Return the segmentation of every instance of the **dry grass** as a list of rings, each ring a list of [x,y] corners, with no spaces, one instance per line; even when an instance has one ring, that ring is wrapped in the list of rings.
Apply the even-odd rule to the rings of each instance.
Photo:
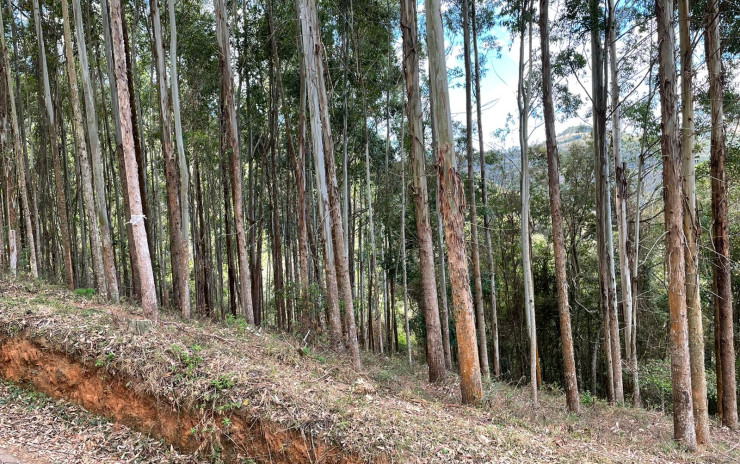
[[[198,464],[202,462],[191,456],[181,454],[159,441],[119,424],[115,424],[88,412],[76,405],[65,401],[55,400],[30,390],[24,390],[13,384],[0,380],[0,450],[10,451],[25,464],[124,464],[128,463],[151,464]]]
[[[658,412],[609,406],[600,401],[585,406],[578,417],[566,413],[562,393],[542,392],[539,409],[532,409],[527,390],[495,382],[486,385],[484,402],[474,407],[460,405],[457,377],[450,375],[440,386],[425,383],[425,365],[410,369],[402,358],[383,359],[364,354],[365,372],[356,374],[346,356],[325,351],[318,346],[302,351],[302,337],[254,330],[237,321],[220,324],[203,321],[187,321],[164,315],[161,324],[142,336],[126,330],[130,319],[142,317],[137,307],[108,305],[38,283],[0,281],[0,335],[24,336],[115,375],[119,373],[139,380],[137,388],[186,409],[209,408],[226,413],[238,409],[240,413],[270,421],[288,429],[296,429],[369,459],[383,454],[392,462],[724,462],[740,462],[740,434],[712,427],[713,444],[692,455],[680,450],[671,439],[671,419]]]

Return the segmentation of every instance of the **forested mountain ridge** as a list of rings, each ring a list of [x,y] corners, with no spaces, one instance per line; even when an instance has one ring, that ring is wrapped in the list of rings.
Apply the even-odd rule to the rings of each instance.
[[[48,292],[46,283],[63,287],[110,309],[98,313],[65,309],[69,325],[84,329],[84,317],[106,319],[99,330],[125,331],[145,341],[189,336],[203,324],[223,366],[244,357],[232,370],[246,372],[271,358],[252,335],[275,341],[289,354],[255,378],[277,377],[244,397],[254,404],[253,392],[284,391],[294,379],[307,393],[323,359],[333,359],[347,389],[323,392],[354,404],[360,417],[340,413],[344,407],[314,396],[315,406],[291,395],[292,419],[315,411],[315,426],[329,413],[334,437],[306,422],[294,430],[278,420],[246,455],[274,451],[270,435],[291,440],[308,461],[296,438],[299,431],[324,440],[317,449],[334,461],[376,459],[397,443],[376,438],[402,426],[404,391],[373,386],[375,404],[357,405],[346,395],[381,366],[393,366],[399,386],[426,391],[446,407],[463,409],[439,447],[453,449],[448,440],[459,440],[474,461],[503,459],[500,449],[470,433],[470,421],[490,426],[517,407],[497,403],[492,392],[507,392],[529,407],[525,415],[539,434],[537,414],[551,414],[543,426],[588,424],[594,402],[607,415],[628,405],[637,422],[657,409],[671,413],[678,459],[733,452],[723,445],[738,435],[738,299],[740,295],[740,114],[738,102],[738,7],[727,1],[512,0],[279,2],[269,0],[0,0],[0,290]],[[187,409],[190,422],[204,418],[194,400],[181,404],[178,395],[197,385],[201,401],[230,382],[229,378],[188,378],[200,355],[188,344],[169,352],[185,365],[185,372],[166,372],[166,361],[137,350],[125,356],[150,379],[185,382],[185,390],[132,391],[114,374],[90,394],[68,398],[93,408],[102,397],[113,402],[99,411],[117,420],[129,420],[119,406],[130,403],[170,418],[141,425],[190,451],[212,444],[203,433],[171,434],[185,426],[158,409],[158,395]],[[57,338],[43,346],[17,339],[14,312],[3,367],[16,360],[78,362],[58,350],[67,340]],[[402,437],[405,456],[424,461],[422,446],[439,438],[411,433]],[[354,452],[333,447],[355,439],[341,430],[362,435]],[[120,303],[141,309],[114,324]],[[436,415],[432,406],[413,416],[419,425]],[[249,436],[250,423],[243,416],[234,429]],[[81,383],[94,382],[95,374],[82,369]],[[20,311],[24,301],[13,299],[9,311]],[[276,410],[253,410],[262,419]],[[237,332],[219,334],[224,323]],[[661,453],[644,448],[648,460]],[[322,370],[322,383],[335,375]],[[54,305],[70,296],[58,293]]]

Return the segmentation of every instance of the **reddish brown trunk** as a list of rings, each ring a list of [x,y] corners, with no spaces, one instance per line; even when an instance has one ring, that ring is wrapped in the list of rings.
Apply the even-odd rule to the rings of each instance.
[[[139,272],[142,307],[146,316],[154,320],[158,319],[158,311],[156,293],[146,230],[144,225],[145,219],[142,208],[138,175],[138,167],[135,156],[130,102],[126,63],[124,58],[122,20],[122,9],[121,0],[111,0],[110,9],[115,75],[119,108],[125,170],[128,192],[128,198],[131,215],[129,221],[132,227],[133,240],[136,244],[136,264]]]
[[[237,118],[234,97],[234,85],[230,57],[229,27],[227,23],[224,0],[214,0],[219,52],[219,61],[221,72],[221,92],[224,108],[225,147],[229,155],[229,168],[234,210],[234,215],[237,243],[237,250],[239,266],[239,276],[241,304],[241,311],[249,324],[255,324],[255,316],[253,310],[246,236],[245,232],[242,187],[241,162],[238,139]]]
[[[683,215],[681,175],[681,160],[680,145],[677,131],[678,121],[677,115],[676,72],[674,53],[675,42],[673,26],[674,7],[673,0],[656,0],[659,48],[659,67],[662,129],[661,142],[663,161],[663,181],[665,204],[666,252],[668,287],[668,299],[670,314],[671,373],[673,398],[674,438],[689,449],[696,449],[696,444],[692,399],[685,286],[683,230]]]
[[[548,0],[540,0],[540,31],[542,55],[543,105],[545,123],[548,166],[549,191],[552,222],[552,228],[560,327],[563,356],[563,365],[566,395],[566,400],[569,411],[575,413],[579,412],[579,400],[571,326],[567,284],[565,246],[563,227],[558,150],[555,129],[555,114],[553,101],[549,45]]]
[[[156,69],[158,88],[162,151],[165,163],[165,175],[167,191],[168,220],[170,240],[170,255],[172,271],[174,300],[175,308],[179,310],[184,318],[190,318],[189,263],[186,240],[189,238],[183,236],[182,220],[180,203],[179,178],[179,168],[178,161],[175,156],[172,137],[171,111],[168,95],[168,88],[164,56],[159,5],[159,0],[151,0],[150,5],[154,35],[153,42],[153,53],[156,63]]]
[[[416,224],[419,247],[419,264],[423,297],[423,304],[427,336],[426,357],[429,370],[429,382],[437,382],[445,377],[445,361],[442,342],[437,294],[432,236],[429,214],[425,153],[422,140],[423,138],[421,100],[419,82],[419,64],[416,3],[410,0],[401,0],[401,26],[403,38],[404,58],[403,66],[407,95],[407,109],[409,129],[410,148],[409,152],[411,168],[416,216]]]
[[[710,83],[711,120],[712,124],[711,137],[710,162],[712,193],[712,213],[713,217],[712,236],[714,248],[714,278],[718,319],[716,318],[719,351],[717,359],[721,369],[717,377],[722,386],[722,394],[719,400],[722,404],[721,423],[733,429],[738,429],[737,394],[736,388],[732,293],[731,282],[731,263],[729,250],[728,189],[726,170],[726,150],[723,107],[724,97],[724,86],[722,72],[720,32],[719,0],[710,0],[708,7],[707,26],[707,55]]]
[[[449,104],[449,97],[445,59],[444,34],[439,0],[426,0],[427,42],[429,50],[430,76],[430,86],[435,117],[434,122],[438,139],[436,156],[441,200],[440,207],[443,215],[449,260],[449,271],[453,292],[453,302],[457,333],[461,386],[461,395],[463,403],[471,403],[479,401],[482,395],[482,385],[469,276],[467,264],[467,256],[464,232],[464,195],[462,182],[458,173],[452,134],[452,122]]]

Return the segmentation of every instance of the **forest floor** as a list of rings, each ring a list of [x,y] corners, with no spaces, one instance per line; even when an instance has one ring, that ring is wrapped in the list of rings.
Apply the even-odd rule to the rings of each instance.
[[[226,322],[188,321],[163,313],[160,323],[148,328],[139,309],[128,305],[111,305],[38,282],[0,280],[0,375],[6,378],[0,385],[0,456],[9,453],[23,463],[214,462],[412,462],[533,462],[677,462],[740,462],[740,433],[712,425],[711,444],[690,455],[672,441],[672,418],[658,411],[609,406],[601,400],[588,401],[577,416],[566,411],[562,392],[542,390],[539,408],[532,408],[528,387],[486,382],[483,401],[477,406],[461,406],[457,376],[450,374],[442,384],[429,385],[424,364],[411,369],[402,356],[389,359],[363,353],[364,371],[354,373],[347,357],[316,346],[304,346],[303,335],[279,334],[251,328],[238,319]]]

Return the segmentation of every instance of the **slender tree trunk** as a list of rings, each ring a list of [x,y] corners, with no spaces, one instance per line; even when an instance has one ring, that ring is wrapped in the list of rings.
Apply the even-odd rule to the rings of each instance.
[[[451,369],[452,363],[450,340],[446,273],[444,239],[441,208],[441,191],[439,179],[437,176],[437,200],[436,205],[437,227],[439,251],[440,281],[442,305],[441,309],[440,318],[442,322],[442,342],[445,364],[445,369]],[[437,140],[436,131],[434,123],[434,107],[430,105],[431,120],[432,150],[433,154],[437,152]]]
[[[86,145],[82,114],[80,109],[77,79],[71,35],[70,20],[67,0],[62,0],[62,6],[65,54],[70,90],[70,95],[73,117],[73,125],[75,132],[75,137],[80,164],[81,182],[91,239],[91,247],[96,286],[99,293],[108,294],[106,276],[104,269],[102,244],[97,219],[93,190],[89,158]]]
[[[113,49],[115,77],[120,115],[120,122],[125,169],[128,192],[127,192],[131,215],[129,222],[132,227],[133,236],[136,247],[136,263],[140,279],[141,303],[146,316],[155,321],[158,317],[158,312],[156,292],[149,248],[142,209],[137,165],[135,156],[131,112],[123,38],[122,17],[123,12],[121,0],[110,0],[110,15]]]
[[[724,80],[722,73],[719,0],[710,0],[708,6],[707,23],[707,57],[710,85],[709,94],[711,105],[711,140],[710,163],[712,191],[712,214],[713,218],[712,235],[714,250],[714,276],[716,313],[719,317],[715,319],[718,337],[718,363],[721,367],[721,376],[718,372],[718,385],[721,379],[722,396],[718,399],[722,405],[721,423],[732,429],[738,429],[737,396],[735,370],[735,362],[731,276],[731,265],[729,248],[728,197],[728,186],[726,174],[726,154],[723,106],[724,98]]]
[[[540,15],[539,20],[542,56],[542,71],[543,105],[547,144],[548,172],[549,188],[556,280],[558,295],[559,318],[563,356],[563,365],[567,405],[570,412],[579,413],[579,400],[570,315],[567,284],[565,246],[561,201],[560,184],[559,159],[555,128],[555,113],[553,101],[549,45],[548,0],[540,0]]]
[[[445,57],[444,38],[440,4],[440,0],[426,0],[427,42],[429,52],[430,88],[434,110],[437,139],[436,155],[441,198],[440,202],[444,221],[449,257],[450,280],[452,284],[461,381],[461,394],[463,403],[473,403],[479,401],[482,395],[482,383],[476,338],[474,314],[467,260],[464,231],[464,188],[457,167],[456,155],[454,149]]]
[[[489,368],[485,316],[483,304],[483,296],[480,267],[480,259],[477,222],[476,187],[473,164],[473,142],[472,131],[473,125],[472,112],[472,69],[470,56],[471,52],[470,39],[470,0],[463,0],[464,57],[466,82],[466,146],[468,166],[469,198],[469,212],[471,233],[473,274],[475,283],[475,303],[476,323],[478,335],[479,358],[481,365],[481,375],[487,379],[490,375]],[[485,169],[485,165],[481,165],[481,169]]]
[[[72,242],[70,236],[63,172],[63,164],[62,155],[59,151],[56,128],[56,123],[50,88],[46,57],[46,52],[42,28],[42,22],[38,0],[33,0],[35,26],[39,52],[39,58],[41,65],[41,72],[43,80],[43,86],[44,98],[54,171],[56,200],[58,219],[60,228],[64,277],[65,283],[70,290],[76,288],[72,263],[71,246]]]
[[[373,285],[372,293],[376,297],[369,300],[369,318],[379,318],[379,308],[377,302],[379,292],[378,289],[377,266],[377,250],[375,236],[373,204],[372,200],[370,170],[369,139],[369,134],[366,97],[364,86],[364,80],[360,78],[363,106],[363,119],[365,138],[365,158],[366,190],[366,196],[368,207],[369,228],[368,233],[370,237],[371,251],[371,256],[369,273],[370,285]],[[374,332],[371,331],[371,337],[375,337]],[[379,351],[382,352],[382,346]],[[359,69],[359,62],[357,66]]]
[[[189,227],[190,229],[189,199],[188,195],[190,184],[190,176],[184,149],[183,134],[181,119],[179,81],[177,65],[178,58],[177,51],[177,33],[175,7],[175,0],[168,0],[170,39],[170,75],[172,106],[174,119],[175,135],[179,173],[179,196],[182,236],[184,239],[183,243],[186,263],[189,264],[190,256],[188,237],[190,236]]]
[[[610,295],[609,291],[610,285],[606,234],[605,205],[608,211],[609,204],[604,201],[604,197],[608,189],[605,187],[606,175],[604,170],[605,152],[605,129],[606,111],[603,59],[598,20],[599,6],[597,0],[590,0],[591,32],[592,90],[593,109],[592,114],[593,127],[594,167],[596,182],[596,195],[595,199],[597,218],[596,224],[597,232],[597,253],[599,268],[600,292],[600,303],[604,324],[604,351],[607,369],[607,395],[609,402],[615,402],[615,384],[613,351],[611,344]]]
[[[239,266],[239,276],[241,303],[241,311],[250,325],[255,323],[252,300],[245,229],[242,190],[241,160],[238,140],[237,119],[234,97],[234,82],[232,70],[229,37],[229,27],[227,21],[224,0],[214,0],[214,6],[216,14],[216,29],[219,51],[219,60],[221,71],[221,89],[224,108],[224,119],[226,148],[229,154],[231,187],[233,199],[235,225],[237,241],[237,250]]]
[[[663,162],[663,181],[665,204],[666,251],[668,285],[668,298],[670,313],[670,333],[671,371],[673,398],[674,438],[688,448],[692,450],[696,448],[696,438],[692,405],[692,398],[688,336],[684,265],[682,188],[680,178],[681,158],[677,116],[676,71],[674,54],[675,42],[673,25],[674,5],[673,0],[656,0],[659,52],[659,68],[662,130],[661,139]]]
[[[689,335],[689,350],[691,366],[691,380],[696,439],[698,444],[705,444],[709,442],[709,425],[704,354],[704,336],[699,288],[698,259],[697,241],[701,232],[697,209],[694,155],[694,121],[692,69],[693,49],[690,38],[689,13],[689,0],[678,0],[681,79],[682,130],[681,135],[681,175],[683,195],[683,232],[685,236],[685,255],[686,299]]]
[[[308,243],[306,219],[305,153],[305,96],[305,67],[300,65],[300,88],[299,93],[300,107],[297,148],[290,130],[291,125],[290,112],[286,100],[282,82],[282,69],[281,62],[277,49],[276,33],[272,32],[271,38],[272,53],[276,69],[276,82],[285,121],[288,148],[295,178],[297,194],[298,224],[298,251],[300,263],[301,312],[300,319],[301,327],[305,322],[303,317],[309,303],[308,288]],[[269,2],[269,12],[270,30],[274,31],[272,21],[272,3]]]
[[[329,306],[329,319],[332,344],[335,349],[342,349],[342,326],[339,306],[338,265],[344,258],[336,259],[336,243],[333,239],[333,220],[329,190],[328,170],[326,164],[329,158],[334,156],[332,147],[326,147],[325,129],[324,125],[328,123],[328,117],[324,119],[324,108],[321,106],[326,104],[326,90],[323,78],[323,54],[317,17],[314,2],[310,0],[298,0],[298,10],[302,33],[303,62],[306,72],[306,79],[313,146],[314,164],[316,172],[317,190],[323,218],[324,260],[327,282],[327,295]]]
[[[428,194],[425,153],[423,144],[422,109],[419,82],[419,65],[416,3],[410,0],[403,0],[401,4],[401,27],[403,38],[404,57],[403,66],[407,95],[406,111],[408,115],[410,147],[409,151],[416,216],[416,227],[419,246],[419,262],[423,295],[423,304],[426,327],[426,354],[430,382],[437,382],[445,377],[445,356],[443,350],[442,336],[437,296],[432,235],[429,216]],[[404,182],[402,239],[404,283],[404,311],[409,360],[411,364],[411,357],[406,300],[407,296],[406,275],[405,230],[405,184]]]
[[[486,177],[486,168],[485,151],[483,135],[481,100],[480,77],[481,72],[479,60],[475,0],[471,0],[471,13],[473,49],[475,68],[475,86],[479,151],[481,171],[481,193],[484,211],[484,225],[487,255],[489,263],[491,278],[491,334],[493,346],[493,373],[496,378],[500,378],[500,361],[498,331],[498,314],[495,279],[495,264],[491,236],[491,222],[488,211],[488,201]]]
[[[525,77],[525,36],[528,29],[530,30],[530,56],[531,54],[531,20],[526,20],[525,7],[531,11],[531,1],[522,1],[522,7],[520,26],[520,47],[518,87],[517,98],[519,113],[519,138],[521,157],[521,238],[522,266],[524,285],[525,312],[527,324],[529,343],[530,379],[532,397],[535,408],[538,404],[538,388],[537,373],[538,357],[534,300],[533,274],[532,273],[530,237],[530,185],[528,135],[528,122],[530,107],[530,91],[529,78]]]
[[[25,165],[21,141],[21,137],[17,115],[13,82],[10,65],[9,52],[5,42],[5,35],[0,33],[0,44],[2,51],[5,73],[11,112],[11,122],[13,134],[13,148],[16,164],[16,171],[18,178],[18,185],[23,213],[27,243],[29,250],[30,271],[33,278],[37,280],[39,276],[38,269],[36,249],[34,238],[34,229],[31,218],[31,209],[28,192]],[[10,259],[17,258],[17,249],[20,244],[17,230],[11,229],[9,233],[10,251]],[[0,31],[4,31],[2,16],[0,13]]]
[[[409,325],[408,306],[407,308],[408,298],[407,277],[406,254],[406,236],[405,232],[406,224],[406,182],[405,173],[406,169],[404,156],[405,142],[403,134],[400,139],[401,169],[401,181],[402,185],[401,200],[402,205],[401,216],[401,241],[400,245],[401,249],[402,271],[403,295],[404,328],[408,362],[410,366],[413,364]],[[404,126],[402,122],[401,128],[402,135],[404,131]],[[405,3],[402,7],[402,12],[406,7]],[[436,293],[433,298],[436,304]],[[410,117],[409,121],[414,121]],[[434,276],[432,267],[432,276]],[[443,366],[441,371],[444,372]],[[415,8],[413,12],[415,15]],[[414,143],[412,138],[412,144]]]
[[[94,185],[97,216],[103,251],[103,258],[108,295],[112,301],[118,302],[119,296],[118,276],[116,271],[114,251],[110,228],[103,176],[98,127],[95,105],[95,96],[90,76],[90,67],[88,60],[82,15],[79,0],[72,0],[78,51],[78,55],[80,62],[80,67],[90,150],[92,178]]]
[[[171,112],[167,81],[159,4],[159,0],[151,0],[150,5],[153,28],[153,53],[156,65],[158,96],[158,105],[160,117],[161,142],[164,161],[167,193],[168,218],[170,241],[170,256],[172,271],[175,306],[186,319],[191,317],[189,276],[188,237],[183,235],[180,199],[178,161],[174,152],[172,137]],[[176,56],[171,58],[176,61]]]
[[[632,291],[631,272],[629,260],[629,235],[627,223],[627,190],[626,163],[623,163],[621,153],[621,138],[618,72],[618,60],[616,48],[617,34],[616,12],[614,0],[609,0],[609,16],[608,37],[610,62],[611,95],[612,117],[612,149],[615,165],[615,198],[617,214],[618,241],[619,251],[622,305],[625,329],[625,351],[628,362],[632,357]]]
[[[635,199],[635,226],[634,239],[635,247],[633,257],[633,268],[632,277],[633,313],[631,330],[632,334],[631,364],[633,373],[633,407],[641,407],[641,399],[639,379],[639,369],[636,350],[637,326],[638,293],[639,275],[639,259],[641,224],[641,214],[642,208],[641,201],[643,176],[648,128],[648,124],[650,117],[650,110],[648,109],[644,114],[642,126],[643,133],[641,138],[638,165],[637,181]],[[651,61],[648,81],[649,85],[647,108],[650,108],[654,96],[653,73],[654,62]],[[650,49],[652,52],[653,44],[651,39]]]
[[[329,116],[329,107],[324,80],[323,64],[326,59],[319,29],[319,24],[316,9],[313,0],[308,0],[311,19],[313,38],[315,46],[310,49],[316,52],[315,60],[317,72],[318,108],[321,113],[321,134],[324,140],[324,148],[330,156],[326,156],[326,177],[328,184],[328,189],[332,228],[332,236],[334,244],[338,284],[343,304],[348,331],[348,342],[353,364],[356,370],[361,370],[361,364],[357,339],[352,290],[349,274],[347,255],[344,245],[345,232],[343,226],[341,215],[340,197],[337,182],[334,154],[334,147]]]

